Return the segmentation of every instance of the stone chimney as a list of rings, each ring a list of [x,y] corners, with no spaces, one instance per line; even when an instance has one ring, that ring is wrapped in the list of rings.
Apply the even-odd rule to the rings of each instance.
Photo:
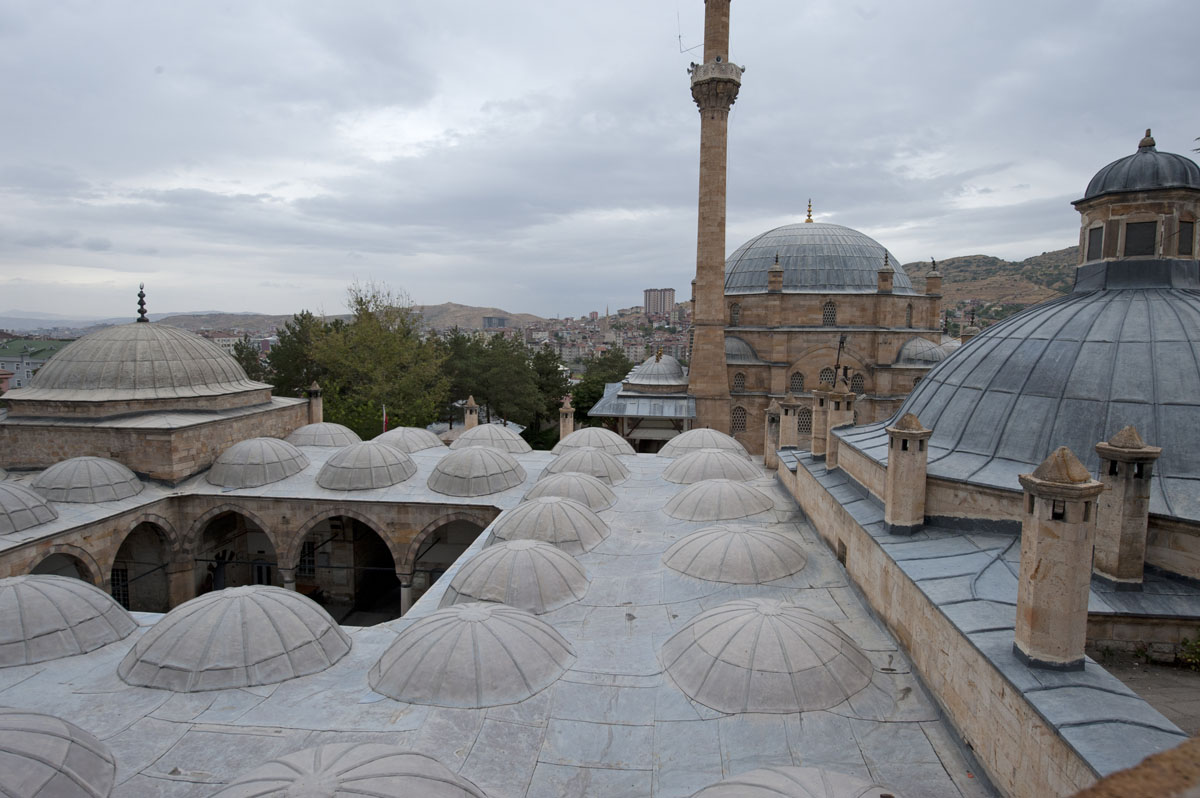
[[[469,395],[468,399],[464,405],[464,431],[472,429],[478,425],[478,419],[479,407],[473,398],[473,395]]]
[[[315,380],[308,389],[306,393],[308,398],[308,424],[321,423],[323,420],[323,404],[322,391],[318,383]]]
[[[813,390],[811,452],[814,457],[824,458],[826,452],[827,434],[828,430],[827,425],[830,403],[830,394],[833,390],[832,386],[823,383]]]
[[[1097,511],[1094,568],[1098,575],[1111,582],[1120,590],[1141,590],[1147,538],[1151,480],[1154,464],[1161,454],[1162,448],[1145,445],[1134,426],[1126,426],[1106,442],[1097,443],[1095,449],[1100,458],[1100,481],[1104,488],[1097,501]]]
[[[932,266],[932,270],[927,274],[925,284],[925,294],[931,296],[941,296],[942,292],[942,274],[938,271],[936,261],[931,259]]]
[[[885,524],[890,534],[912,534],[924,526],[928,449],[927,442],[933,430],[925,429],[914,414],[906,413],[894,425],[886,428],[889,442],[885,490]]]
[[[883,266],[877,271],[878,292],[892,294],[895,270],[890,264],[889,260],[889,256],[885,251],[885,256]]]
[[[1087,625],[1087,613],[1096,512],[1095,500],[1103,488],[1067,447],[1059,447],[1031,474],[1020,474],[1019,480],[1025,491],[1014,647],[1015,656],[1029,666],[1061,670],[1083,670]]]
[[[777,252],[773,265],[768,270],[768,293],[782,293],[783,285],[784,270],[780,263],[779,256]]]
[[[570,400],[570,395],[566,395],[563,399],[559,414],[559,441],[563,440],[574,431],[574,409],[571,405]]]

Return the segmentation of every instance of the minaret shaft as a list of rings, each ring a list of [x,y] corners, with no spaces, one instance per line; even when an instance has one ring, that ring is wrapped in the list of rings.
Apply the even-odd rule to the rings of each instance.
[[[730,432],[730,405],[724,342],[724,283],[728,115],[739,89],[742,69],[728,60],[730,0],[706,0],[704,50],[704,63],[691,68],[691,89],[701,117],[697,252],[693,338],[689,375],[689,392],[696,398],[697,425]]]

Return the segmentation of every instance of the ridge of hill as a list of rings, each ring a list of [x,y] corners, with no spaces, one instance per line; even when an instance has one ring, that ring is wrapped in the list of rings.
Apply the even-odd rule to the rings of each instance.
[[[531,314],[513,313],[497,308],[468,306],[450,302],[437,305],[415,305],[414,309],[422,315],[426,324],[431,327],[444,329],[456,326],[463,329],[484,329],[483,317],[503,317],[508,319],[507,326],[520,328],[532,324],[536,324],[546,321],[541,317]]]
[[[943,298],[947,307],[974,300],[983,304],[1012,305],[1030,305],[1069,293],[1073,285],[1075,269],[1078,263],[1078,246],[1073,246],[1038,255],[1016,262],[983,255],[972,255],[949,258],[938,262],[937,266],[943,277]],[[922,281],[932,269],[930,262],[917,262],[904,265],[905,273]]]
[[[292,314],[279,315],[246,313],[231,313],[214,312],[210,313],[175,314],[161,319],[171,325],[195,332],[218,330],[236,333],[268,334],[281,327],[292,318]],[[435,328],[458,327],[465,330],[483,330],[483,317],[504,317],[508,319],[508,326],[519,328],[545,320],[533,314],[512,313],[498,308],[468,306],[455,303],[444,303],[439,305],[414,305],[413,310],[419,313],[427,326]],[[348,319],[348,315],[342,314],[325,317]]]

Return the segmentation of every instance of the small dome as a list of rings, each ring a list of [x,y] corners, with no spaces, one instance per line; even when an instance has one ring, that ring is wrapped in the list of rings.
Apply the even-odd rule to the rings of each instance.
[[[913,337],[908,340],[900,347],[894,365],[899,366],[912,366],[929,367],[945,359],[948,351],[941,346],[921,337]]]
[[[118,674],[127,684],[184,692],[193,692],[274,684],[328,669],[350,650],[351,640],[321,606],[293,590],[267,586],[247,586],[206,593],[171,610],[137,641],[119,666]]]
[[[557,680],[575,659],[571,646],[553,627],[530,612],[501,604],[469,603],[440,609],[405,628],[369,672],[368,679],[372,690],[403,702],[449,707],[479,708],[511,704],[526,700]]]
[[[484,549],[465,562],[454,577],[442,601],[442,606],[471,601],[498,602],[540,615],[581,599],[587,591],[589,581],[585,571],[575,558],[550,544],[539,540],[520,539],[501,542]]]
[[[528,500],[546,496],[558,496],[578,501],[596,512],[608,509],[616,503],[616,495],[609,486],[591,475],[577,472],[564,472],[542,476],[526,494],[524,499]]]
[[[32,482],[32,487],[49,500],[70,503],[100,503],[131,497],[141,492],[144,486],[134,473],[121,463],[107,458],[86,456],[73,458],[57,463],[38,475]]]
[[[712,448],[694,450],[681,455],[663,471],[663,478],[674,483],[690,484],[709,479],[728,479],[740,481],[747,481],[764,476],[763,472],[746,458],[729,450]]]
[[[685,432],[670,439],[660,450],[659,455],[665,457],[678,457],[692,450],[711,448],[723,449],[735,452],[745,457],[749,457],[747,451],[743,445],[730,436],[715,430],[707,428],[697,428]]]
[[[486,798],[485,794],[469,781],[453,772],[432,757],[383,743],[334,743],[306,749],[278,758],[236,778],[212,798],[263,798],[268,795],[283,798],[405,798]]]
[[[485,446],[471,446],[450,451],[436,465],[426,483],[431,490],[446,495],[465,497],[474,497],[493,494],[507,490],[522,484],[527,476],[523,468],[508,452]]]
[[[318,485],[326,489],[347,491],[383,488],[402,482],[416,473],[417,467],[408,454],[391,446],[370,441],[351,444],[332,455],[321,469],[316,480]]]
[[[497,424],[481,424],[462,433],[451,445],[450,449],[459,449],[474,446],[486,446],[514,454],[520,454],[532,451],[532,447],[516,433],[504,426]]]
[[[381,434],[372,439],[378,443],[384,443],[408,453],[437,448],[445,448],[443,442],[435,435],[426,429],[413,427],[398,427]]]
[[[29,488],[9,482],[0,482],[0,535],[21,531],[58,518],[58,512],[40,495]]]
[[[805,609],[776,600],[745,599],[726,602],[695,617],[663,644],[660,656],[665,669],[677,687],[692,700],[723,713],[765,712],[785,714],[830,709],[856,694],[870,683],[874,668],[864,653],[837,627]]]
[[[47,401],[109,401],[208,397],[269,389],[270,385],[249,380],[236,360],[213,343],[190,332],[164,324],[136,322],[102,329],[78,339],[57,353],[35,374],[28,387],[15,389],[6,394],[6,398]]]
[[[1171,153],[1159,153],[1148,129],[1147,136],[1140,143],[1138,150],[1133,154],[1117,160],[1100,169],[1089,183],[1082,201],[1109,194],[1172,188],[1184,188],[1200,190],[1200,166],[1187,157]]]
[[[244,440],[229,447],[217,458],[206,477],[211,484],[228,488],[251,488],[279,481],[302,471],[310,464],[308,458],[293,445],[277,438],[261,437]]]
[[[104,591],[79,579],[54,575],[28,575],[0,579],[0,667],[30,664],[83,654],[127,637],[138,626],[129,613]]]
[[[768,292],[768,270],[778,259],[783,269],[783,293],[876,293],[878,289],[878,273],[886,260],[894,267],[893,294],[916,294],[908,276],[899,265],[900,261],[880,244],[861,232],[836,224],[803,222],[783,226],[763,233],[742,245],[727,260],[725,266],[725,295],[764,294]]]
[[[629,478],[629,470],[610,453],[591,447],[579,447],[557,456],[542,472],[542,476],[570,472],[584,473],[592,476],[609,485],[618,485]]]
[[[114,756],[106,745],[90,733],[67,721],[50,715],[16,708],[0,708],[0,794],[17,798],[108,798],[115,784],[116,764]]]
[[[670,516],[681,520],[698,521],[711,521],[734,520],[754,515],[771,509],[773,505],[771,499],[761,491],[737,481],[725,479],[712,479],[693,483],[667,502],[665,512]]]
[[[894,790],[834,771],[808,767],[779,766],[754,770],[736,775],[695,793],[691,798],[903,798]]]
[[[305,425],[294,430],[285,440],[295,446],[336,447],[342,447],[361,442],[360,436],[348,427],[334,423],[323,422]]]
[[[595,548],[611,533],[608,527],[589,507],[573,500],[556,496],[545,496],[526,501],[503,513],[491,526],[491,533],[497,540],[539,540],[553,544],[572,554],[580,554]]]
[[[718,525],[700,530],[674,543],[662,557],[663,564],[675,571],[704,580],[736,584],[755,584],[772,581],[797,573],[806,566],[807,554],[797,538],[762,528]]]
[[[557,455],[576,448],[589,447],[604,451],[613,455],[631,455],[635,454],[633,447],[619,435],[602,427],[584,427],[569,434],[553,447],[552,452]]]
[[[632,370],[625,378],[625,383],[630,386],[647,386],[652,387],[675,386],[686,386],[688,379],[685,371],[677,359],[669,355],[657,354],[648,358]]]

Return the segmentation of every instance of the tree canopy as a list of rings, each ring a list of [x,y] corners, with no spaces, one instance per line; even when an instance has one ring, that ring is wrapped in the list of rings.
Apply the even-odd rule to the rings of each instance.
[[[267,376],[267,369],[264,363],[259,349],[252,344],[248,334],[235,343],[233,349],[233,356],[245,372],[248,378],[255,381],[264,381]]]
[[[620,382],[634,366],[622,350],[612,349],[597,357],[592,358],[586,362],[583,376],[573,392],[573,402],[577,421],[587,422],[587,413],[602,397],[606,383]]]

